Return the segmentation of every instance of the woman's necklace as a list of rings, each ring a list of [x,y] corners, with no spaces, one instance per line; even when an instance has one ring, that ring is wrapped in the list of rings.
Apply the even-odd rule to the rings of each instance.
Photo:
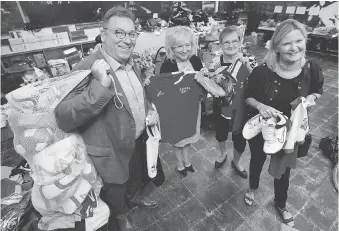
[[[275,71],[279,76],[285,79],[292,79],[296,77],[301,73],[302,69],[299,65],[295,67],[291,66],[288,66],[279,62],[278,62],[276,66]]]

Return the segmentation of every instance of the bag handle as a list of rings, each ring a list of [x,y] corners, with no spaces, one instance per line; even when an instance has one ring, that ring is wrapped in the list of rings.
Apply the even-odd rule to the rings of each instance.
[[[157,51],[154,59],[153,62],[155,64],[157,60],[158,56],[158,55],[163,48],[165,48],[165,46],[160,47]]]

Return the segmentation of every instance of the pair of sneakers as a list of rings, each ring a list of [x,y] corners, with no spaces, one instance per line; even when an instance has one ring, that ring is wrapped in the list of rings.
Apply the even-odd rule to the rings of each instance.
[[[285,143],[287,135],[287,125],[288,119],[285,115],[279,114],[276,119],[273,117],[266,120],[259,114],[249,120],[245,125],[243,129],[243,137],[248,140],[253,138],[261,132],[265,141],[264,144],[263,151],[267,154],[271,154],[271,155],[276,153],[282,149]]]

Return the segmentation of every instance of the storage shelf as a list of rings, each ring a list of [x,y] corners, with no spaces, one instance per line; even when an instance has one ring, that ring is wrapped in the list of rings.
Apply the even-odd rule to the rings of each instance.
[[[86,44],[93,43],[96,41],[94,40],[82,40],[84,41],[71,42],[70,44],[60,45],[59,45],[48,47],[38,49],[22,51],[20,52],[16,52],[4,53],[0,55],[3,57],[8,57],[16,55],[20,55],[29,53],[33,53],[42,51],[56,49],[68,47],[77,45],[81,45]]]

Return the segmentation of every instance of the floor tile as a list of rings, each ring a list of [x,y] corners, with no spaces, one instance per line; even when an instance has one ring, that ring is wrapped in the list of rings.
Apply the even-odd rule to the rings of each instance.
[[[208,211],[210,211],[214,210],[223,203],[226,201],[220,197],[216,186],[217,182],[213,182],[211,185],[201,188],[195,195],[198,199]]]
[[[214,216],[208,216],[204,219],[194,227],[193,227],[192,231],[222,231],[222,229],[220,229],[219,225]]]
[[[177,183],[181,181],[180,180],[176,174],[174,173],[175,169],[164,169],[163,172],[164,170],[165,179],[164,183],[161,186],[161,188],[165,191],[172,186]]]
[[[245,203],[244,196],[247,191],[247,189],[242,189],[236,194],[230,198],[229,202],[235,210],[239,212],[244,218],[250,217],[255,211],[259,209],[260,205],[254,201],[252,205],[250,206],[249,206]]]
[[[261,231],[280,231],[280,229],[281,223],[277,220],[273,214],[269,212],[263,207],[256,211],[256,212],[248,219],[253,220],[261,227]]]
[[[304,215],[300,214],[298,214],[295,218],[295,228],[299,230],[303,230],[312,231],[319,230],[319,229],[313,222],[308,220]]]
[[[221,199],[225,200],[223,201],[228,201],[232,196],[239,192],[240,188],[237,184],[233,182],[230,178],[226,176],[222,176],[221,178],[220,176],[216,182],[214,182],[215,187],[214,188],[218,193]]]
[[[193,197],[187,201],[178,208],[178,211],[181,215],[186,221],[188,223],[189,227],[193,227],[206,217],[206,211],[204,207],[202,205],[197,199],[196,197]]]
[[[147,228],[142,231],[162,231],[158,223],[155,223],[151,225]]]
[[[319,204],[317,204],[314,200],[310,200],[301,212],[301,214],[308,218],[310,220],[320,228],[324,230],[329,230],[338,216],[337,211],[338,210],[334,211],[330,209],[324,209],[320,208]]]
[[[186,188],[186,187],[182,182],[178,182],[167,189],[165,192],[171,201],[175,208],[177,208],[184,203],[190,198],[194,195]]]
[[[190,191],[194,194],[199,191],[203,188],[212,183],[208,181],[207,177],[204,176],[199,173],[200,172],[195,171],[194,173],[190,173],[185,177],[181,179],[181,180]]]
[[[141,208],[138,207],[129,212],[129,215],[135,228],[138,229],[144,229],[148,227],[155,222],[155,221],[152,216],[151,217],[148,211],[148,210],[149,209]]]
[[[303,195],[302,192],[298,191],[293,188],[289,188],[288,193],[288,199],[287,203],[296,210],[299,211],[303,208],[308,201],[308,198]]]
[[[301,193],[304,198],[308,198],[314,196],[316,191],[318,188],[318,186],[307,180],[303,174],[299,172],[299,173],[294,176],[290,181],[290,188],[292,188],[299,193]]]
[[[154,200],[158,202],[158,206],[156,208],[150,209],[149,208],[149,212],[154,219],[154,220],[158,221],[159,220],[165,215],[174,210],[174,206],[165,192],[162,193],[152,198],[152,200]]]
[[[244,220],[240,214],[228,203],[224,203],[224,204],[214,212],[214,216],[215,216],[220,228],[223,230],[234,230],[238,227],[240,226],[240,225]]]
[[[189,227],[187,223],[177,210],[175,210],[171,212],[163,217],[158,223],[162,231],[185,231],[189,230]]]

